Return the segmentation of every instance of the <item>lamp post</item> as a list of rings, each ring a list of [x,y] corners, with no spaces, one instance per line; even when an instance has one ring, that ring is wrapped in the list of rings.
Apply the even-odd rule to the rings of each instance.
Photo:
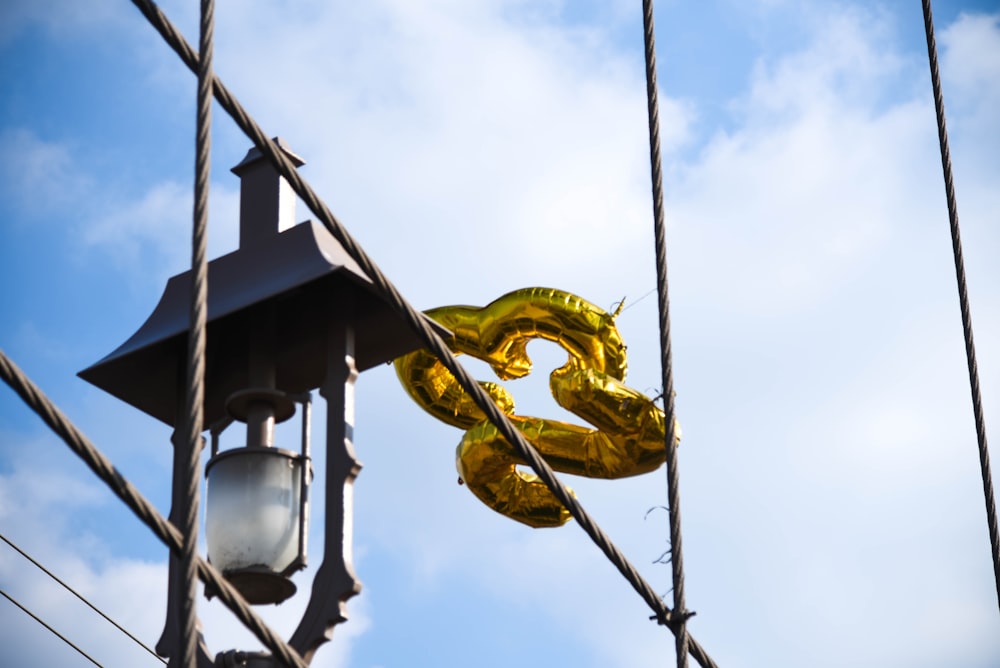
[[[360,468],[353,451],[354,384],[359,372],[421,347],[418,337],[372,287],[370,280],[325,228],[311,221],[294,225],[295,196],[289,185],[255,148],[232,171],[241,178],[240,249],[208,263],[209,289],[205,378],[204,423],[212,426],[212,456],[207,465],[206,538],[210,560],[252,604],[280,603],[296,592],[288,576],[305,566],[309,486],[312,476],[308,437],[312,389],[318,388],[327,405],[324,558],[316,573],[306,610],[289,643],[309,662],[321,644],[331,638],[334,625],[346,620],[345,601],[361,590],[351,563],[352,484]],[[116,350],[79,374],[82,378],[174,428],[174,510],[184,489],[177,479],[190,455],[183,438],[184,372],[191,274],[187,271],[170,279],[156,308],[142,326]],[[179,644],[177,616],[182,584],[177,561],[171,555],[166,626],[156,650],[165,656],[176,657]],[[273,666],[273,660],[264,653],[223,652],[213,660],[202,642],[198,666]],[[297,403],[303,407],[302,443],[298,451],[277,446],[274,439],[274,425],[293,416]],[[235,420],[246,425],[246,446],[219,451],[218,434]],[[274,140],[297,166],[304,163],[279,139]]]

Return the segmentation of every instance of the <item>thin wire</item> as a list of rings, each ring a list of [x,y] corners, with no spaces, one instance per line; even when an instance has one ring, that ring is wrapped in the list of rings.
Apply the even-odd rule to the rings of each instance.
[[[685,620],[689,617],[685,602],[679,483],[679,466],[677,460],[676,428],[672,368],[667,268],[660,138],[653,9],[653,0],[643,0],[643,12],[650,155],[654,224],[661,359],[662,391],[666,429],[665,440],[670,546],[670,557],[674,610],[677,621],[675,635],[676,660],[678,668],[687,668],[689,637]]]
[[[64,443],[137,515],[178,558],[181,552],[182,538],[177,528],[163,517],[157,510],[114,466],[93,444],[23,372],[0,348],[0,376]],[[202,558],[198,556],[198,576],[206,584],[218,592],[218,597],[276,658],[290,668],[309,668],[301,656],[276,633],[268,627],[241,595],[224,577],[220,572]]]
[[[402,296],[298,172],[292,163],[215,76],[213,80],[216,99],[337,241],[368,277],[377,291],[451,373],[503,436],[568,510],[581,527],[655,613],[654,618],[676,633],[676,618],[670,609],[611,541],[547,464],[468,371],[461,366],[426,316],[412,307]],[[135,4],[192,71],[198,72],[198,58],[182,35],[151,0],[131,0]],[[689,644],[691,654],[703,667],[716,665],[701,646],[692,639]]]
[[[161,662],[165,664],[168,663],[150,648],[80,594],[72,587],[58,577],[5,536],[0,532],[0,538],[39,569],[62,586],[106,620]]]
[[[998,606],[1000,606],[1000,539],[983,410],[966,277],[960,236],[959,221],[945,117],[943,94],[940,76],[930,0],[923,0],[922,4],[939,139],[939,143],[946,194],[964,337],[977,437],[985,503],[995,578]]]
[[[98,663],[95,659],[85,652],[80,648],[31,611],[8,594],[5,590],[0,589],[0,595],[2,595],[44,627],[95,665],[103,668],[102,664]]]
[[[621,308],[621,313],[628,310],[642,301],[651,295],[658,292],[658,288],[655,287],[646,293],[641,296],[637,299],[632,301],[628,304]]]

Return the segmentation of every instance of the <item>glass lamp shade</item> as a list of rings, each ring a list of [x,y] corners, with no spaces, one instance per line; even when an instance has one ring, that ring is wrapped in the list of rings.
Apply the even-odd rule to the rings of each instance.
[[[305,555],[300,553],[303,524],[302,490],[304,458],[295,453],[271,447],[247,447],[225,451],[212,458],[206,468],[207,483],[206,506],[206,538],[210,560],[251,603],[279,603],[295,593],[295,585],[285,576],[304,565]]]

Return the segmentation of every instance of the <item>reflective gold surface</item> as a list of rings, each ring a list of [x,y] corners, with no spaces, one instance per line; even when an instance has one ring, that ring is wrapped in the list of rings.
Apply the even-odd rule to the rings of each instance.
[[[468,354],[489,363],[500,379],[524,378],[533,368],[525,346],[536,337],[557,343],[570,354],[566,364],[550,373],[550,388],[558,404],[588,422],[592,427],[515,414],[513,396],[497,383],[479,382],[554,470],[595,478],[620,478],[653,471],[664,462],[664,414],[651,400],[624,384],[626,369],[625,347],[611,314],[568,292],[545,288],[528,288],[508,293],[484,307],[447,306],[425,312],[454,333],[448,345],[457,354]],[[517,469],[525,464],[448,371],[428,351],[418,351],[395,360],[396,371],[405,389],[424,409],[442,421],[467,430],[456,451],[458,473],[471,491],[492,509],[534,527],[562,526],[570,514],[535,475]]]

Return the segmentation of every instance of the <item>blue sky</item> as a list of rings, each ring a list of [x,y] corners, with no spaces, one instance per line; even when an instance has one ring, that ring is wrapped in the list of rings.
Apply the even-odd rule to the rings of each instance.
[[[919,2],[659,1],[656,16],[664,148],[677,410],[685,432],[680,457],[688,606],[697,611],[690,630],[723,667],[1000,665],[1000,637]],[[308,0],[218,7],[216,71],[270,135],[280,135],[307,161],[302,173],[416,307],[486,303],[512,289],[540,285],[570,290],[605,308],[628,298],[618,323],[629,349],[629,384],[655,395],[659,380],[652,238],[639,3],[517,0],[333,3]],[[169,506],[170,430],[75,377],[127,338],[153,309],[167,279],[189,263],[195,81],[129,2],[13,1],[0,6],[0,345],[166,515]],[[673,664],[673,641],[577,526],[532,531],[487,509],[455,482],[453,449],[461,434],[423,414],[405,395],[390,368],[377,368],[359,378],[356,447],[365,467],[356,483],[355,562],[365,590],[348,604],[351,619],[317,655],[314,666],[380,668],[418,665],[651,667]],[[165,549],[7,389],[0,389],[0,530],[150,644],[157,640],[165,611]],[[1000,231],[1000,9],[996,2],[935,2],[935,14],[988,429],[1000,422]],[[566,480],[647,579],[666,593],[670,567],[652,563],[666,548],[666,522],[665,481],[661,472],[623,481]],[[107,665],[159,665],[5,547],[0,550],[0,585]],[[250,144],[219,110],[214,129],[210,256],[237,246],[238,180],[229,173]],[[82,658],[4,601],[0,662],[9,666],[87,665]],[[554,416],[545,373],[563,362],[559,349],[537,342],[534,375],[509,385],[524,415]],[[200,607],[211,650],[256,647],[216,603]],[[162,2],[162,9],[196,42],[197,2]],[[305,603],[294,599],[266,614],[287,635]],[[311,569],[297,579],[308,590]]]

